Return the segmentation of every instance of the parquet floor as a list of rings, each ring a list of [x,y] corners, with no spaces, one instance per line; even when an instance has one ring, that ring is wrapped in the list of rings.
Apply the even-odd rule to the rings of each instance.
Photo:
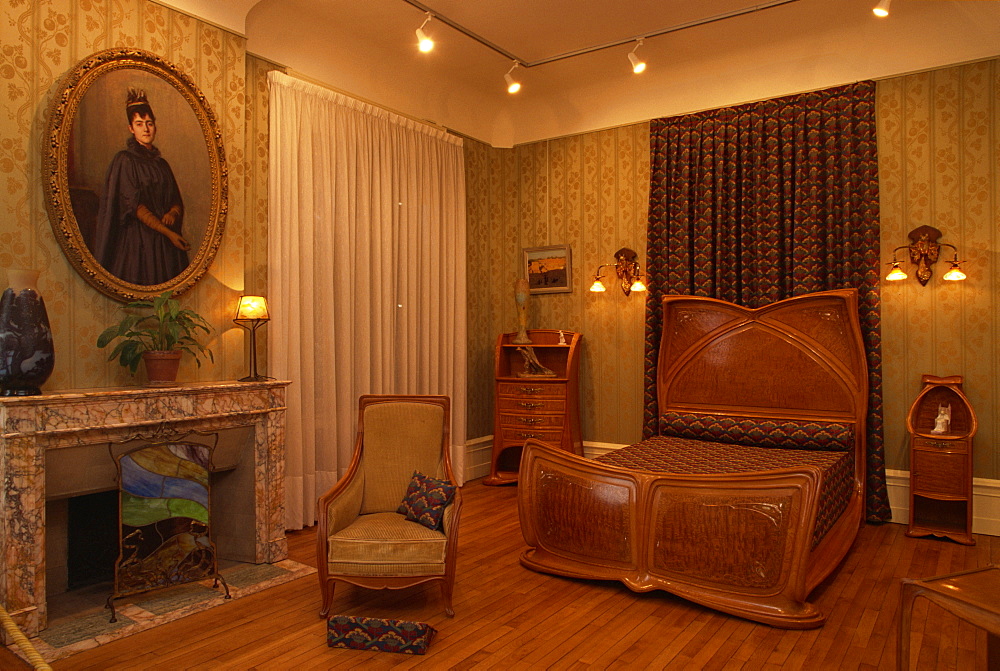
[[[318,618],[319,588],[314,575],[56,662],[54,669],[378,669],[390,667],[448,669],[895,669],[900,578],[937,575],[1000,562],[1000,538],[980,535],[974,548],[940,540],[906,538],[903,525],[865,525],[853,550],[833,577],[814,592],[816,602],[829,616],[825,627],[808,631],[784,631],[722,615],[663,593],[636,594],[616,582],[579,581],[534,573],[521,567],[517,559],[522,547],[517,515],[515,487],[487,487],[477,480],[466,484],[454,618],[445,617],[436,587],[380,593],[339,586],[332,612],[425,621],[440,630],[426,657],[327,648],[323,621]],[[986,634],[920,599],[914,616],[913,655],[915,669],[986,669]],[[313,529],[290,534],[291,558],[307,563],[315,562]]]

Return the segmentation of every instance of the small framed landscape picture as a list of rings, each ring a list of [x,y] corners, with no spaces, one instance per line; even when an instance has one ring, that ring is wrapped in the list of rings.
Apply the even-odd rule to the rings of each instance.
[[[525,276],[528,280],[530,293],[535,294],[572,292],[571,251],[569,245],[556,245],[523,249],[525,270]]]

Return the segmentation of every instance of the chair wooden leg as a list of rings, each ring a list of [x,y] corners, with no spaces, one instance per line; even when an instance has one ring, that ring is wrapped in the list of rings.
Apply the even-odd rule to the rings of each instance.
[[[328,618],[333,598],[335,588],[335,584],[333,580],[328,579],[321,581],[322,602],[322,606],[318,616],[323,619]]]
[[[442,596],[445,602],[445,612],[447,616],[454,617],[455,613],[453,607],[453,596],[454,576],[450,576],[441,582],[441,586]]]

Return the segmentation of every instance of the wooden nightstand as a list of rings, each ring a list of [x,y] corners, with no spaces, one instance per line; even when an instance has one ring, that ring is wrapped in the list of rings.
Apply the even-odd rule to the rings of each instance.
[[[977,429],[976,415],[962,390],[962,376],[939,377],[923,375],[924,387],[912,405],[907,416],[907,429],[910,435],[910,508],[909,525],[906,535],[912,537],[934,535],[969,545],[975,544],[971,529],[972,517],[972,455],[973,437]],[[943,410],[950,413],[950,422],[939,422],[938,417]]]
[[[579,455],[582,451],[578,395],[578,349],[582,336],[574,331],[540,330],[527,330],[531,342],[529,346],[540,364],[555,374],[547,377],[525,376],[526,368],[524,357],[518,348],[526,346],[513,343],[516,333],[500,334],[495,354],[495,421],[490,475],[483,480],[486,485],[516,484],[523,445],[528,438],[534,438]]]

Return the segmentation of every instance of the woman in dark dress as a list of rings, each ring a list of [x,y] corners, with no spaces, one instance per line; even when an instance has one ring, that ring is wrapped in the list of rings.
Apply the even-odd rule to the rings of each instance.
[[[126,109],[131,137],[127,139],[126,148],[116,154],[108,168],[99,211],[94,249],[95,256],[104,268],[120,279],[137,285],[154,285],[166,282],[180,274],[188,265],[189,244],[182,235],[183,204],[176,181],[168,163],[153,144],[156,132],[155,117],[144,93],[129,88]]]

